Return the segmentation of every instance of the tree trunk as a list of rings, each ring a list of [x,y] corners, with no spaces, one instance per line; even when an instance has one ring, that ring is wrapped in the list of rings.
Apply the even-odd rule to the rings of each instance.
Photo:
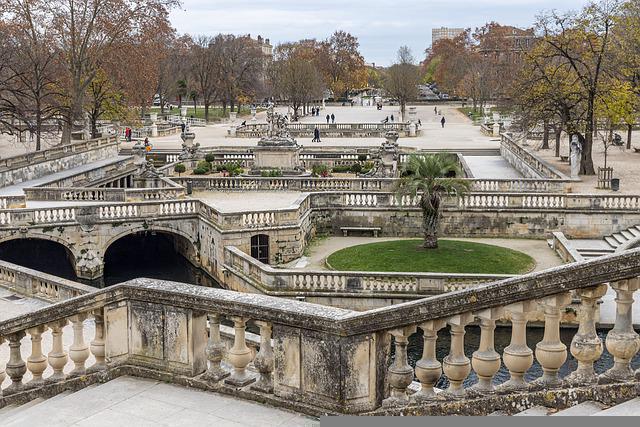
[[[561,138],[563,126],[561,125],[560,125],[556,127],[555,132],[555,157],[558,158],[560,157],[560,150]]]
[[[39,106],[38,108],[38,112],[36,118],[36,145],[35,150],[40,152],[41,148],[41,143],[42,123],[42,118],[39,112]]]
[[[438,248],[438,233],[439,213],[434,213],[430,211],[423,210],[423,226],[424,238],[423,247],[426,249],[434,249]]]
[[[593,163],[592,154],[594,127],[594,103],[593,99],[590,99],[588,105],[586,117],[587,121],[585,129],[584,141],[581,160],[580,175],[595,175],[595,171]]]
[[[543,142],[541,148],[542,149],[549,149],[549,133],[550,135],[549,128],[549,123],[548,121],[544,121],[543,126]]]
[[[633,124],[628,124],[627,127],[627,148],[629,151],[632,147],[632,138],[633,128]]]
[[[208,102],[205,102],[204,107],[204,112],[205,122],[208,122],[209,118],[209,108],[210,106]]]

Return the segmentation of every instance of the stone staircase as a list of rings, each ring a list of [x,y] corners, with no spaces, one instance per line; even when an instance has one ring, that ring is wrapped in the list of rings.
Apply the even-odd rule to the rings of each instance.
[[[637,225],[617,233],[607,236],[600,240],[582,239],[571,240],[572,244],[579,253],[586,259],[590,259],[614,253],[622,246],[627,244],[631,241],[640,238],[640,225]]]
[[[520,412],[513,416],[640,416],[640,397],[639,397],[614,406],[608,407],[598,402],[590,401],[583,402],[577,405],[558,411],[554,409],[541,406],[536,406]],[[507,414],[500,412],[494,412],[489,416],[502,416]]]
[[[66,391],[48,399],[38,398],[22,405],[9,405],[0,409],[0,427],[17,427],[21,426],[40,427],[95,426],[118,427],[129,425],[138,427],[155,426],[196,426],[200,425],[237,426],[299,426],[306,427],[319,426],[318,420],[291,412],[237,399],[229,396],[159,382],[152,380],[124,376],[102,384],[94,384],[75,392]]]

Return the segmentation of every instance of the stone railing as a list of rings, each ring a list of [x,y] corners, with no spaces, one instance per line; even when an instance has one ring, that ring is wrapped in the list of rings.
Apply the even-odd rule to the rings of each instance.
[[[10,290],[21,295],[45,300],[51,302],[58,302],[67,300],[82,295],[90,293],[96,290],[95,288],[75,282],[3,261],[0,260],[0,286]]]
[[[88,188],[77,187],[73,188],[45,187],[34,187],[23,189],[27,200],[32,201],[96,201],[125,202],[125,189],[109,188],[96,188],[92,187]]]
[[[24,195],[9,195],[5,196],[0,196],[0,209],[4,209],[23,208],[26,206],[26,199]]]
[[[313,123],[299,123],[289,123],[286,129],[294,136],[299,137],[312,136],[316,127],[320,130],[321,136],[328,137],[382,137],[388,131],[397,131],[403,136],[409,135],[409,123]],[[266,135],[269,129],[269,125],[264,123],[262,124],[248,124],[237,127],[235,134],[238,137],[260,137]]]
[[[72,144],[60,146],[37,152],[32,152],[17,156],[0,159],[0,187],[16,184],[28,180],[38,178],[67,169],[118,155],[117,140],[112,137],[98,139],[85,141]]]
[[[538,179],[540,178],[568,180],[568,177],[541,159],[537,157],[516,143],[511,136],[501,133],[501,156],[505,159],[517,170],[525,177]]]
[[[565,263],[570,263],[584,260],[584,257],[573,247],[569,241],[562,232],[553,232],[552,235],[551,245],[552,249],[556,252]]]
[[[640,339],[632,327],[633,295],[640,286],[640,249],[454,292],[362,313],[279,298],[145,279],[138,279],[66,301],[0,323],[0,336],[9,343],[9,359],[0,362],[0,379],[11,378],[0,399],[0,407],[79,388],[122,375],[149,377],[220,392],[313,414],[357,413],[402,415],[486,415],[497,410],[513,413],[538,405],[562,408],[593,399],[609,405],[636,397],[639,381],[630,364],[640,347]],[[616,294],[617,315],[614,327],[603,341],[596,332],[597,303],[610,286]],[[569,348],[560,339],[560,316],[570,303],[572,290],[581,301],[579,321]],[[529,349],[527,316],[539,307],[543,313],[544,337]],[[496,321],[506,313],[511,325],[511,345],[497,352],[493,341]],[[480,326],[480,341],[470,359],[465,354],[465,328],[476,321]],[[234,323],[234,346],[226,352],[220,336],[220,323],[224,319]],[[260,330],[260,347],[254,358],[246,342],[246,325],[253,324]],[[439,330],[446,328],[450,347],[447,356],[439,360],[436,351]],[[406,348],[414,335],[423,348],[421,359],[410,365]],[[561,378],[558,371],[565,365],[569,351],[578,362],[576,370]],[[96,329],[90,344],[84,336],[85,322],[91,316]],[[48,356],[40,338],[50,328],[54,339]],[[508,372],[508,380],[497,385],[493,382],[503,362]],[[532,380],[528,376],[535,357],[544,374]],[[599,362],[605,346],[615,362],[611,368]],[[435,387],[444,372],[449,383],[441,392]],[[63,335],[73,333],[73,344],[67,345]],[[475,384],[468,380],[473,369],[478,379]],[[28,370],[33,380],[24,385],[23,381]],[[25,360],[20,346],[26,346],[29,357]],[[86,367],[91,354],[96,364]],[[232,369],[220,364],[225,357]],[[71,359],[74,370],[64,369]],[[50,366],[54,373],[42,378]],[[73,329],[64,328],[70,320]],[[246,368],[253,361],[254,371]],[[390,358],[392,345],[395,356]]]
[[[268,295],[289,296],[322,295],[385,298],[391,296],[408,298],[407,299],[476,287],[482,284],[511,277],[506,275],[461,274],[443,273],[404,273],[348,271],[317,271],[282,269],[275,269],[256,260],[235,247],[228,245],[225,249],[225,283],[233,289],[242,289],[246,291],[256,289]]]
[[[138,167],[132,164],[132,157],[128,157],[116,162],[101,166],[72,175],[48,182],[42,186],[49,187],[58,187],[63,188],[78,187],[97,186],[108,180],[115,180],[122,176],[134,174]]]
[[[399,180],[391,178],[331,178],[293,177],[204,177],[186,176],[184,177],[171,177],[173,181],[185,187],[190,180],[195,191],[260,191],[283,190],[312,192],[335,191],[365,191],[388,192],[394,191],[397,187]],[[518,193],[531,192],[537,193],[556,192],[565,192],[570,185],[570,181],[560,180],[525,179],[474,179],[467,179],[471,184],[471,192],[514,192]]]

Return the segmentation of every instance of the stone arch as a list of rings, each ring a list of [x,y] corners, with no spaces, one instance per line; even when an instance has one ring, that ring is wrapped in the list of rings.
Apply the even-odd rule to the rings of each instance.
[[[12,254],[19,254],[19,259],[5,258],[7,261],[50,274],[59,276],[67,279],[74,280],[79,279],[78,268],[78,259],[77,250],[64,239],[42,233],[19,233],[0,237],[0,249],[4,249],[2,245],[7,244],[34,241],[46,242],[55,244],[50,247],[39,247],[37,243],[33,246],[13,248]],[[61,248],[65,256],[62,257],[60,253],[48,252],[52,247]],[[39,249],[44,249],[47,256],[37,256]],[[35,251],[36,256],[29,258],[29,250]],[[69,262],[62,266],[64,257]],[[22,251],[17,251],[17,249],[22,249]]]
[[[121,239],[127,236],[137,234],[143,232],[158,232],[181,237],[191,243],[194,256],[199,258],[199,241],[192,236],[182,231],[168,227],[160,226],[154,224],[154,225],[146,227],[140,226],[123,231],[110,238],[105,244],[102,249],[102,256],[104,256],[111,245]]]

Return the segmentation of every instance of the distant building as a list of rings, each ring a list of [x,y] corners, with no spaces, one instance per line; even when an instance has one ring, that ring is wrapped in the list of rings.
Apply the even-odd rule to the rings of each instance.
[[[489,27],[487,32],[480,35],[479,39],[478,52],[482,54],[486,57],[492,56],[503,61],[511,62],[519,60],[522,54],[530,50],[536,41],[536,37],[533,29],[522,29],[511,26],[502,26],[497,24]]]
[[[270,43],[270,41],[268,38],[264,39],[263,40],[262,36],[258,35],[256,40],[258,45],[261,49],[264,56],[270,58],[270,60],[273,56],[273,47]]]
[[[455,28],[442,27],[438,28],[432,28],[432,45],[438,41],[444,39],[453,39],[464,33],[465,29],[463,28]]]

